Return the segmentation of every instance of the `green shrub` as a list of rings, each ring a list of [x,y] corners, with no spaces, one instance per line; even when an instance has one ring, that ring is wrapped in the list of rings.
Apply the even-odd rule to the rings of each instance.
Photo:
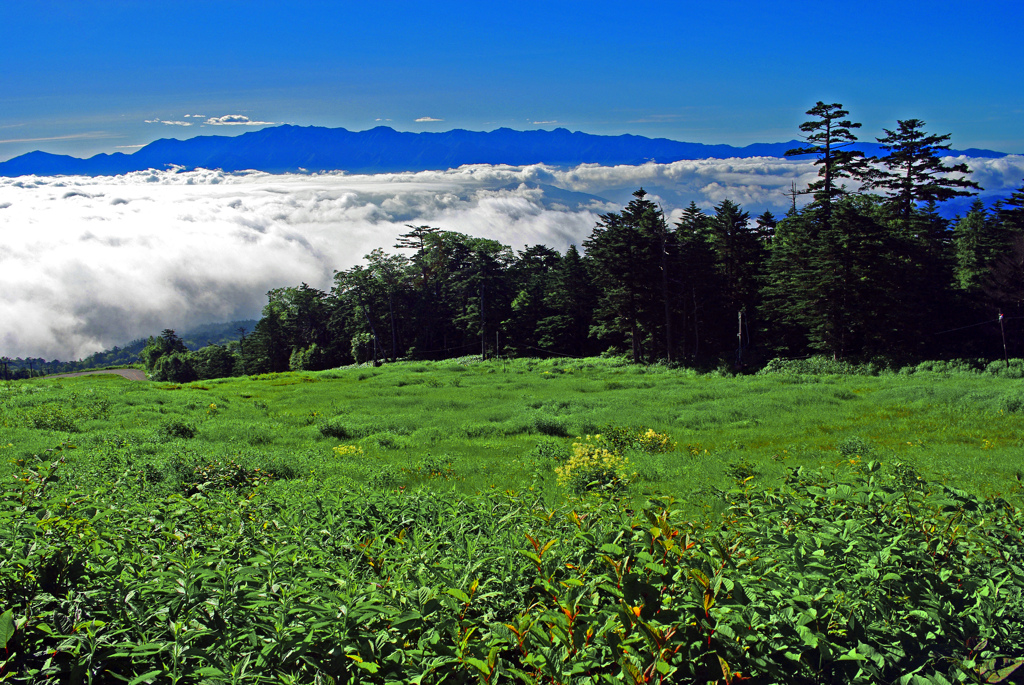
[[[194,367],[190,356],[186,353],[172,353],[160,357],[155,364],[151,375],[152,380],[177,383],[187,383],[197,380],[199,377]]]
[[[370,487],[378,489],[390,489],[395,487],[402,479],[403,474],[400,469],[392,465],[387,464],[383,464],[374,467],[370,470],[367,478],[367,482]]]
[[[790,359],[774,358],[758,371],[758,375],[781,374],[808,375],[858,375],[877,376],[884,365],[879,362],[870,362],[856,363],[819,355],[803,359]]]
[[[1004,360],[990,362],[985,370],[986,374],[1004,378],[1017,379],[1024,378],[1024,360],[1015,358],[1009,360],[1009,364]]]
[[[851,436],[838,444],[837,449],[842,457],[847,459],[858,458],[866,458],[872,453],[873,447],[869,442],[857,436]]]
[[[539,415],[534,418],[533,425],[537,433],[557,437],[566,437],[570,435],[565,420],[560,418],[551,416]]]
[[[45,404],[28,410],[24,413],[30,426],[37,429],[70,432],[79,432],[80,429],[76,421],[76,411],[53,404]]]
[[[360,445],[365,448],[371,448],[375,447],[379,449],[390,450],[396,450],[403,449],[409,446],[410,442],[408,438],[404,436],[400,436],[390,431],[382,431],[384,432],[373,433],[360,441]]]
[[[199,431],[194,423],[183,418],[175,417],[167,420],[162,423],[159,429],[160,436],[167,440],[174,439],[190,439],[195,437]]]
[[[341,417],[335,417],[318,423],[318,430],[322,436],[342,440],[349,440],[365,438],[377,433],[388,433],[405,436],[411,434],[414,429],[410,426],[397,421],[360,421],[356,419]]]
[[[183,494],[189,496],[198,492],[228,489],[235,490],[250,490],[276,479],[276,475],[259,467],[245,467],[234,461],[226,461],[216,460],[192,468],[179,482]]]
[[[342,440],[352,439],[356,437],[349,429],[341,419],[337,418],[333,418],[319,423],[317,427],[322,436]]]
[[[243,437],[246,442],[251,445],[256,446],[269,444],[273,442],[276,434],[280,429],[280,427],[264,422],[248,423],[243,430]]]
[[[999,410],[1008,413],[1019,413],[1024,412],[1024,391],[1019,389],[1015,389],[1005,393],[999,397],[997,402]]]

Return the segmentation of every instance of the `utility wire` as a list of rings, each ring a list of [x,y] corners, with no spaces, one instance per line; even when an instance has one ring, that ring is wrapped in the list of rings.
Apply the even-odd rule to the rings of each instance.
[[[523,345],[522,347],[539,351],[558,357],[578,359],[582,359],[585,357],[580,357],[572,355],[564,354],[555,352],[545,349],[531,346],[527,345]]]
[[[979,323],[935,333],[934,335],[941,335],[947,333],[959,331],[990,324],[999,322],[999,318],[994,320],[990,320]],[[1012,317],[1015,318],[1023,318],[1021,317]],[[1004,319],[1010,317],[1004,317]]]

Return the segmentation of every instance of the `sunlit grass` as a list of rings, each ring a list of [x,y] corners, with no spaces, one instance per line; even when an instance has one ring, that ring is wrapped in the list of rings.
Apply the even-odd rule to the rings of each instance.
[[[794,467],[839,464],[838,444],[855,436],[870,446],[870,459],[911,464],[922,474],[986,495],[1016,496],[1020,487],[1019,455],[1024,427],[1017,380],[981,375],[785,376],[723,377],[657,367],[628,366],[617,360],[579,360],[547,360],[414,362],[383,366],[205,381],[186,385],[133,383],[115,376],[23,381],[6,385],[0,393],[0,423],[6,460],[29,459],[63,443],[76,447],[63,453],[69,461],[84,460],[113,439],[129,444],[135,461],[158,469],[183,449],[211,459],[232,457],[252,462],[291,464],[295,473],[338,479],[339,486],[439,487],[468,492],[536,487],[559,497],[554,464],[529,457],[543,441],[569,446],[574,438],[617,425],[665,432],[679,449],[642,458],[630,491],[637,496],[667,495],[682,499],[730,487],[739,463],[764,487],[770,487]],[[423,464],[444,461],[445,472],[429,476]]]

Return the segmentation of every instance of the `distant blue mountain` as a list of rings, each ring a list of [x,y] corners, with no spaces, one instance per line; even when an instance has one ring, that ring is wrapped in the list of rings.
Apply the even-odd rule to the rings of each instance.
[[[787,150],[801,146],[799,141],[754,144],[742,147],[681,142],[662,138],[653,139],[635,135],[605,136],[569,131],[565,129],[520,131],[502,128],[489,132],[476,132],[458,129],[439,133],[399,132],[385,126],[355,133],[342,128],[306,127],[283,125],[235,136],[201,136],[185,140],[160,139],[132,153],[99,154],[87,159],[36,151],[0,163],[0,176],[45,175],[113,175],[172,166],[240,171],[253,169],[273,173],[338,170],[354,173],[442,170],[469,164],[504,164],[516,166],[540,163],[556,166],[574,166],[585,163],[605,165],[636,165],[651,161],[665,163],[682,160],[716,158],[782,157]],[[1003,157],[1006,153],[972,149],[952,152],[977,157]],[[882,152],[877,144],[864,143],[857,146],[869,156]]]

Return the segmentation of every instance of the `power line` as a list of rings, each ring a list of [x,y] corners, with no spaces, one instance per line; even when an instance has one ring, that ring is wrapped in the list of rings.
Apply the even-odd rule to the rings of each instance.
[[[990,320],[979,323],[966,326],[958,328],[951,329],[944,331],[933,334],[938,335],[958,331],[999,322],[999,318],[994,320]],[[1021,317],[1012,317],[1015,318],[1023,318]]]

